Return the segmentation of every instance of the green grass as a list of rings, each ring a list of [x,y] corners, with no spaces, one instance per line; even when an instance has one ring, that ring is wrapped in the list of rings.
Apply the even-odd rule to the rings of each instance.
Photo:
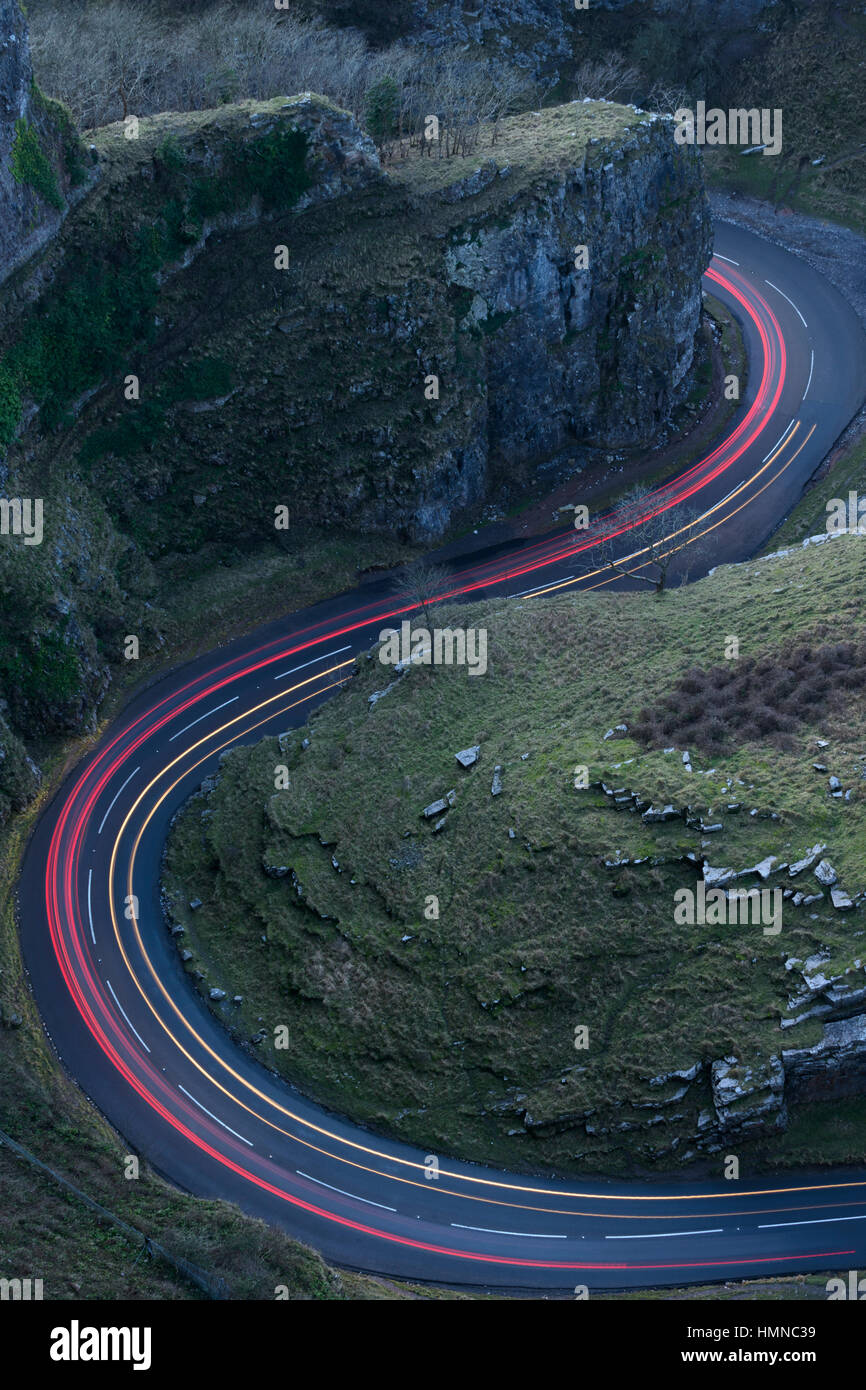
[[[64,207],[64,201],[59,188],[56,175],[40,144],[38,132],[22,117],[16,121],[11,164],[13,178],[19,183],[29,186],[47,204],[59,211]]]
[[[806,537],[825,534],[829,518],[828,503],[833,499],[841,499],[847,506],[850,491],[858,492],[858,499],[866,498],[866,440],[861,439],[853,446],[832,457],[829,468],[822,468],[819,478],[815,479],[795,508],[773,534],[764,549],[768,553],[801,543]]]
[[[32,398],[40,407],[44,426],[51,430],[70,423],[69,409],[81,394],[112,374],[121,375],[128,354],[152,340],[160,274],[201,236],[205,219],[243,209],[258,197],[267,211],[292,208],[309,184],[306,134],[288,123],[253,138],[227,143],[220,171],[201,173],[179,158],[170,134],[153,143],[153,159],[161,173],[150,196],[141,196],[121,227],[111,213],[104,218],[103,233],[67,256],[51,291],[20,321],[15,339],[0,362],[0,446],[11,443],[19,423],[22,398]],[[13,174],[19,182],[27,182],[51,205],[63,207],[53,170],[42,152],[36,130],[19,120],[13,152]]]
[[[660,1072],[733,1053],[745,1060],[818,1040],[821,1027],[810,1021],[780,1033],[791,983],[783,961],[827,946],[840,969],[852,962],[864,909],[840,915],[825,900],[807,909],[785,905],[782,934],[766,938],[759,927],[680,927],[673,923],[673,891],[696,883],[686,853],[744,870],[772,853],[790,863],[820,839],[851,894],[866,889],[863,843],[866,830],[866,722],[862,706],[804,721],[787,747],[752,741],[722,757],[692,747],[693,775],[676,755],[603,733],[657,702],[688,667],[721,665],[727,636],[738,635],[742,657],[789,650],[798,640],[862,639],[863,543],[854,538],[779,559],[734,567],[662,600],[602,593],[460,611],[459,622],[488,628],[489,668],[484,678],[445,668],[414,670],[371,711],[367,696],[388,683],[389,673],[377,660],[361,660],[350,688],[312,717],[306,752],[297,733],[229,754],[215,792],[191,802],[170,840],[165,885],[203,988],[217,984],[245,1002],[218,1012],[242,1040],[265,1024],[264,1058],[320,1098],[363,1121],[437,1150],[510,1164],[621,1172],[671,1165],[673,1137],[685,1145],[710,1097],[705,1079],[657,1128],[645,1126],[646,1081]],[[722,832],[704,837],[681,821],[655,826],[613,806],[599,789],[575,790],[573,772],[582,765],[598,780],[724,823]],[[825,777],[813,771],[818,736],[831,741],[822,758],[853,792],[847,803],[828,797]],[[458,799],[439,835],[420,817],[421,808],[453,787]],[[477,741],[481,764],[463,773],[453,753]],[[590,1026],[590,1053],[575,1052],[572,1033],[579,1022]],[[275,767],[290,767],[291,790],[274,792]],[[504,793],[490,797],[493,764],[503,765]],[[288,1025],[290,1050],[272,1047],[273,1028]],[[439,898],[439,918],[424,916],[429,894]],[[625,1120],[637,1130],[598,1134]],[[605,859],[644,860],[609,869]],[[269,877],[262,865],[294,872]]]

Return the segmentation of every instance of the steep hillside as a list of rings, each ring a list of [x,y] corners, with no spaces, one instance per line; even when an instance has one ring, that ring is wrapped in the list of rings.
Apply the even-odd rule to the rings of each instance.
[[[674,145],[669,124],[606,103],[573,105],[503,122],[494,148],[448,160],[414,155],[383,170],[372,144],[345,112],[309,95],[142,121],[133,139],[123,123],[96,133],[89,149],[95,181],[55,239],[6,281],[0,312],[0,421],[6,494],[44,499],[44,545],[7,537],[0,549],[0,686],[12,753],[0,789],[11,805],[26,795],[31,775],[17,738],[82,728],[100,704],[131,633],[146,653],[158,652],[179,585],[264,545],[302,558],[306,547],[356,536],[358,565],[371,550],[434,537],[504,474],[515,487],[557,457],[573,472],[580,440],[648,441],[688,390],[710,228],[697,155]],[[275,535],[276,508],[284,508],[290,531]],[[589,269],[573,265],[578,244],[588,246]]]
[[[809,1158],[854,1159],[866,1127],[861,1090],[866,1056],[866,725],[860,693],[866,671],[862,537],[824,537],[820,543],[727,569],[663,599],[598,593],[437,614],[437,626],[478,625],[489,633],[486,675],[445,667],[411,668],[384,698],[370,699],[392,680],[376,656],[360,660],[350,687],[316,714],[307,729],[227,754],[218,780],[190,802],[170,840],[164,883],[189,970],[204,991],[217,986],[244,1002],[213,1006],[243,1042],[264,1024],[267,1061],[334,1106],[410,1140],[513,1166],[620,1171],[708,1158],[733,1141],[746,1156],[769,1134],[778,1160],[780,1131],[826,1101]],[[703,921],[689,922],[677,909],[686,888],[697,902],[713,889]],[[765,890],[767,898],[726,918],[733,888]],[[289,1027],[290,1051],[270,1048],[276,1025]],[[274,793],[274,768],[288,765],[291,788]],[[453,790],[450,808],[431,818],[423,810]],[[454,756],[473,747],[478,759],[465,769]]]
[[[62,104],[47,99],[34,83],[27,27],[17,0],[0,0],[0,283],[16,265],[27,259],[56,232],[69,205],[87,181],[81,142]],[[3,409],[3,388],[0,382],[0,414]]]

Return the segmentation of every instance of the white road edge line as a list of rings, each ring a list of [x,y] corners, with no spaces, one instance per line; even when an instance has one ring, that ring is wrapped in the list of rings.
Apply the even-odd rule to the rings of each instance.
[[[451,1222],[452,1228],[462,1229],[473,1231],[511,1236],[533,1238],[558,1239],[566,1239],[565,1235],[559,1234],[537,1233],[520,1232],[500,1230],[470,1226]]]
[[[606,1235],[604,1239],[615,1239],[624,1240],[678,1237],[722,1233],[724,1228],[713,1228],[705,1230],[672,1232],[642,1234],[620,1235]]]
[[[359,1196],[333,1186],[311,1176],[300,1170],[295,1170],[298,1175],[321,1186],[357,1201],[383,1209],[396,1214],[396,1209],[392,1207]]]
[[[532,594],[536,594],[540,596],[549,589],[567,582],[575,577],[574,575],[569,575],[560,580],[552,580],[549,584],[542,586],[536,586],[520,593],[510,594],[505,597],[508,599]]]
[[[297,667],[274,676],[273,680],[277,681],[297,672],[307,668],[311,665],[351,649],[349,644],[343,647],[331,652],[323,654]]]
[[[815,357],[814,350],[812,348],[811,355],[810,372],[806,388],[802,399],[804,402],[810,388],[813,374]]]
[[[726,262],[735,266],[739,266],[740,263],[730,258],[724,256],[716,251],[714,251],[714,257],[722,260]]]
[[[208,711],[170,737],[169,742],[175,741],[179,737],[197,724],[211,715],[216,713],[238,700],[239,696],[235,696],[215,708]]]
[[[790,422],[780,437],[762,461],[764,464],[783,443],[786,439],[792,427],[796,421],[796,416]]]
[[[249,1146],[253,1148],[253,1143],[245,1138],[226,1124],[206,1108],[178,1082],[178,1088],[197,1106],[207,1115],[233,1135]]]
[[[151,1050],[138,1033],[119,1001],[113,988],[111,985],[110,980],[106,979],[106,984],[111,993],[114,1000],[124,1019],[136,1037],[149,1054]]]
[[[810,1219],[808,1220],[780,1223],[768,1223],[764,1225],[760,1225],[757,1229],[769,1229],[783,1227],[799,1226],[809,1224],[829,1224],[838,1222],[866,1220],[866,1216],[861,1215],[833,1218]]]
[[[764,280],[768,285],[782,295],[793,308],[800,318],[806,328],[808,328],[808,325],[804,317],[799,309],[793,301],[776,285],[768,280]]]
[[[87,901],[88,915],[92,940],[93,944],[96,944],[92,915],[91,896],[92,874],[92,867],[88,872]]]
[[[115,795],[106,812],[101,822],[97,833],[101,834],[106,821],[117,800],[125,788],[140,769],[140,766],[134,769]]]

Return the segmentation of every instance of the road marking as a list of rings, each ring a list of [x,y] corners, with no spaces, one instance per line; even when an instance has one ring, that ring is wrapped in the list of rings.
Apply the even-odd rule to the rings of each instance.
[[[106,821],[117,800],[125,788],[140,769],[140,766],[134,769],[118,791],[110,804],[102,820],[97,833],[101,834]]]
[[[567,576],[562,580],[550,581],[550,584],[540,587],[536,585],[532,588],[518,593],[507,595],[506,598],[513,598],[533,594],[542,595],[546,590],[554,585],[562,584],[567,582],[576,576]]]
[[[795,416],[789,423],[777,442],[771,449],[762,461],[764,464],[782,444],[785,440],[795,422]]]
[[[800,310],[792,300],[777,286],[772,282],[765,280],[768,285],[782,295],[793,308],[800,318],[806,328],[808,328],[808,325]]]
[[[781,1223],[768,1223],[764,1225],[759,1225],[758,1229],[769,1229],[783,1227],[799,1226],[809,1224],[827,1224],[839,1222],[861,1220],[866,1220],[866,1216],[845,1216],[847,1217],[814,1219]]]
[[[319,656],[295,668],[276,675],[273,679],[277,681],[304,669],[317,662],[346,651],[350,649],[350,644],[336,650]]]
[[[606,1235],[604,1239],[617,1239],[624,1240],[680,1237],[689,1236],[722,1233],[723,1228],[713,1228],[706,1230],[671,1232],[629,1235]]]
[[[301,1170],[296,1170],[297,1174],[330,1190],[346,1196],[354,1200],[395,1213],[396,1209],[392,1207],[364,1198],[333,1186],[311,1176]]]
[[[106,979],[106,984],[111,993],[114,1000],[124,1019],[136,1037],[149,1054],[151,1050],[138,1033],[131,1021],[124,1010],[110,982],[110,980]]]
[[[560,1239],[565,1239],[566,1235],[542,1233],[533,1233],[498,1230],[464,1225],[451,1222],[452,1228],[510,1236],[533,1238]]]
[[[213,709],[208,711],[200,716],[182,729],[170,737],[169,742],[174,741],[190,729],[211,715],[216,713],[238,700],[239,696],[235,696]]]
[[[92,867],[88,872],[87,903],[88,911],[88,915],[92,940],[94,945],[96,944],[92,915],[91,899]]]
[[[225,1129],[250,1147],[253,1147],[252,1143],[237,1132],[232,1129],[204,1106],[181,1085],[178,1082],[178,1088],[206,1114]]]
[[[807,395],[811,384],[814,367],[814,348],[811,351],[811,360],[809,377],[805,391],[802,399],[805,401]]]
[[[724,256],[716,251],[713,256],[735,266],[739,266],[740,263],[730,258]]]

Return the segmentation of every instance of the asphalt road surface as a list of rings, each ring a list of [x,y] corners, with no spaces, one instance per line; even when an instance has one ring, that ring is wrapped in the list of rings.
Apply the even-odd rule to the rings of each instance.
[[[560,1289],[678,1284],[866,1265],[866,1170],[791,1174],[759,1184],[676,1179],[649,1183],[526,1178],[437,1155],[437,1178],[425,1152],[378,1136],[321,1109],[238,1048],[192,990],[165,926],[159,900],[160,860],[172,817],[228,748],[298,725],[339,686],[353,659],[396,619],[393,581],[384,578],[263,628],[164,677],[132,700],[96,749],[72,773],[43,815],[28,847],[19,888],[19,920],[26,965],[47,1032],[65,1067],[131,1146],[172,1181],[197,1195],[227,1199],[315,1247],[335,1263],[403,1277],[502,1288]],[[721,224],[706,287],[733,308],[745,330],[750,358],[748,395],[728,438],[681,477],[660,487],[647,506],[665,512],[685,498],[698,508],[713,564],[747,559],[796,503],[806,482],[860,405],[866,380],[866,342],[856,317],[841,295],[799,259],[743,230]],[[609,570],[593,573],[592,552],[603,532],[632,554],[634,517],[613,513],[582,534],[572,529],[460,560],[450,591],[470,597],[529,595],[609,582]],[[671,546],[684,544],[672,522]]]

